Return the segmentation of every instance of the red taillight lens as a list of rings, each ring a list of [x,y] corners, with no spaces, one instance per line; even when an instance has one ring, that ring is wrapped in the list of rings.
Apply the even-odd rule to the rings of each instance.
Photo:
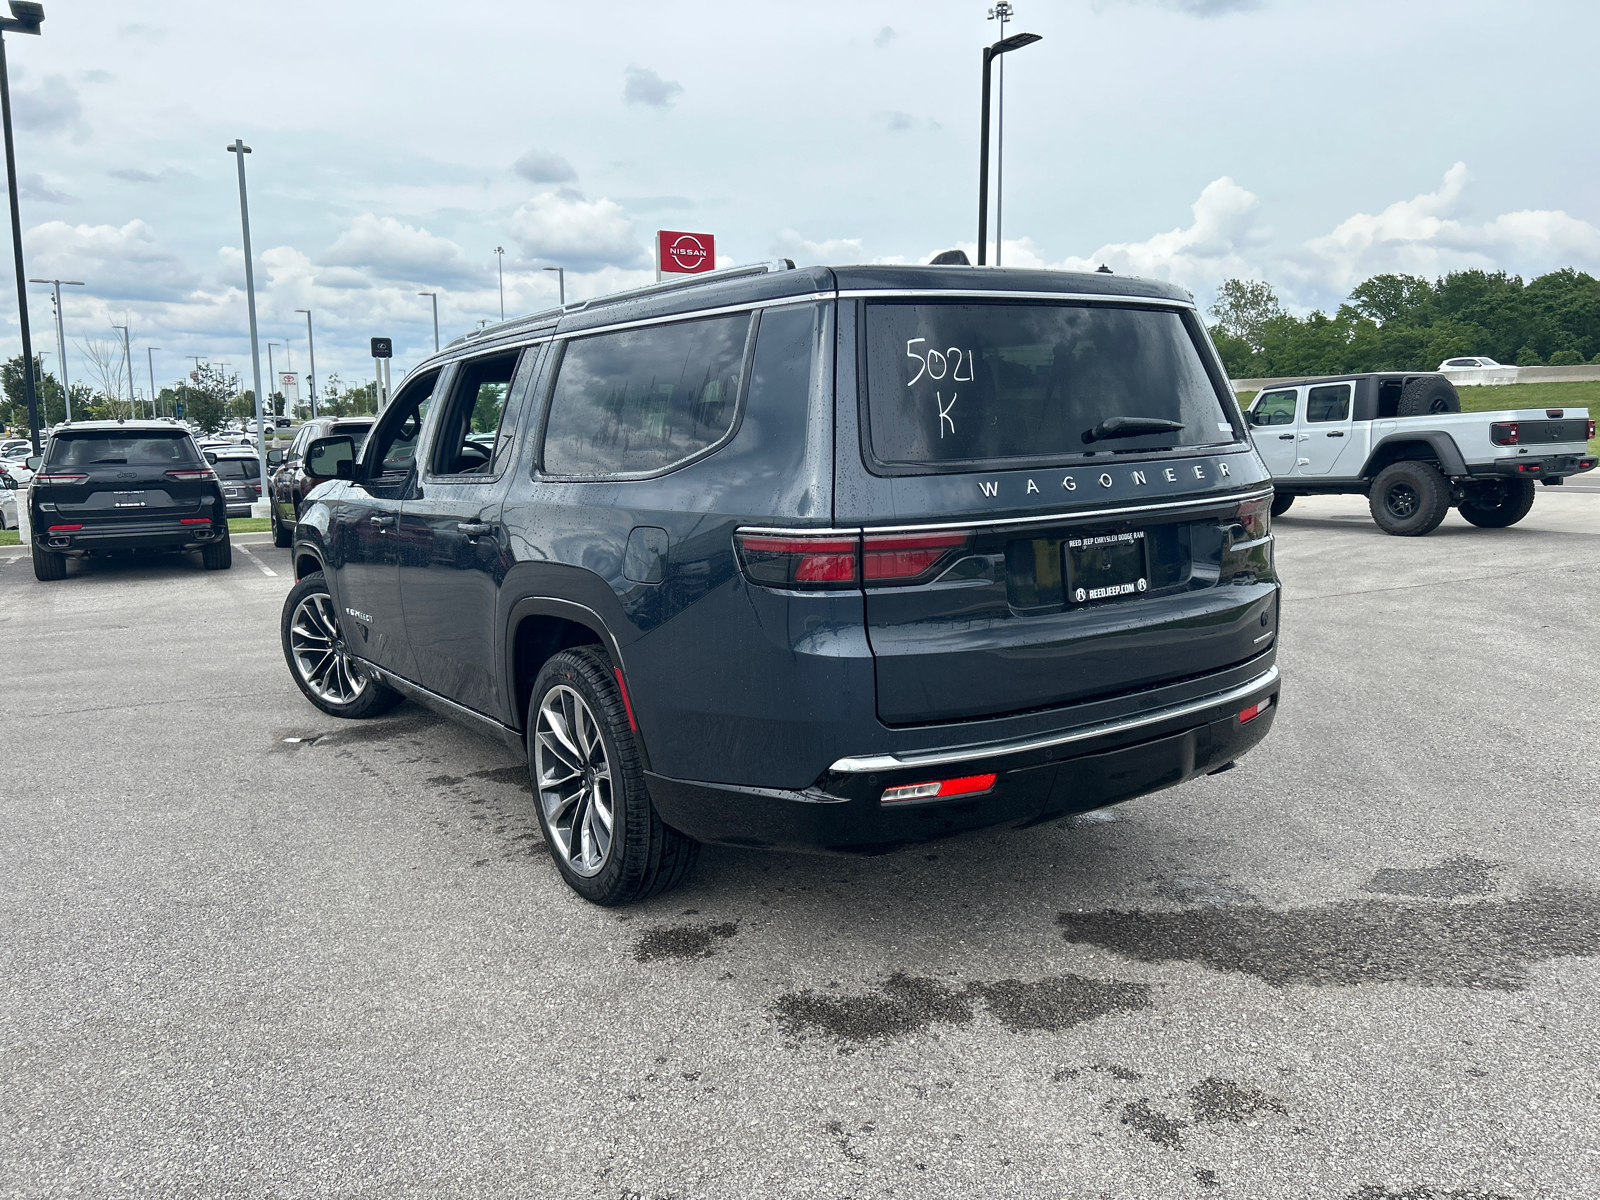
[[[251,485],[254,491],[258,495],[260,495],[262,491],[262,485],[258,482],[256,482]]]
[[[205,481],[218,479],[215,471],[209,468],[201,469],[180,469],[168,470],[165,474],[170,478],[180,481]]]
[[[1254,719],[1271,707],[1273,698],[1269,696],[1256,704],[1239,712],[1238,717],[1241,724],[1246,723]]]
[[[1596,421],[1590,420],[1587,426],[1587,435],[1589,440],[1593,440],[1596,435]]]
[[[1236,536],[1233,541],[1255,541],[1270,534],[1270,521],[1271,497],[1262,497],[1241,503],[1234,516],[1234,520],[1243,530],[1243,536]]]
[[[50,473],[52,474],[35,474],[33,482],[37,484],[64,484],[69,485],[81,483],[88,479],[87,473]]]
[[[212,523],[210,518],[182,518],[180,523],[187,524],[208,524]]]
[[[892,787],[883,792],[880,802],[891,803],[922,799],[929,799],[981,794],[992,789],[998,776],[994,773]]]
[[[1518,422],[1491,422],[1490,435],[1493,443],[1499,445],[1519,445],[1520,428]]]
[[[80,524],[66,524],[62,525],[53,525],[48,527],[48,532],[64,532],[79,531],[84,527]]]
[[[737,533],[735,539],[742,568],[747,577],[758,583],[782,588],[821,589],[857,586],[859,539],[854,536],[826,535],[814,536]]]
[[[972,536],[968,531],[919,534],[866,534],[863,540],[862,567],[864,580],[869,584],[911,582],[921,579],[970,545]]]

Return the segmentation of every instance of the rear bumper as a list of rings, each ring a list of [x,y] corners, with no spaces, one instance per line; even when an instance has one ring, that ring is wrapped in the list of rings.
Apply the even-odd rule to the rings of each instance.
[[[100,550],[142,549],[192,549],[219,541],[227,536],[226,526],[212,522],[186,526],[163,522],[139,522],[113,527],[86,527],[76,531],[53,531],[36,525],[33,541],[42,549],[69,554]]]
[[[1580,454],[1526,455],[1498,459],[1489,464],[1477,464],[1469,467],[1469,473],[1474,477],[1508,477],[1560,478],[1593,470],[1598,461],[1596,455]]]
[[[1231,763],[1267,736],[1276,712],[1281,679],[1275,666],[1246,682],[1184,702],[1018,740],[839,759],[816,786],[799,791],[703,783],[647,774],[650,794],[665,822],[702,841],[740,846],[872,853],[1001,823],[1024,825],[1104,807],[1172,786]],[[885,804],[880,799],[886,788],[993,772],[995,787],[979,796]],[[1271,705],[1246,722],[1240,713],[1267,701]]]

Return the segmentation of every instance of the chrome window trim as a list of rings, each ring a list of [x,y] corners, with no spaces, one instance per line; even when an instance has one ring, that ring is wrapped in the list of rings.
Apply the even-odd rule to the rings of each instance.
[[[1014,299],[1083,302],[1150,304],[1179,309],[1197,310],[1196,302],[1156,296],[977,289],[849,289],[836,292],[839,299],[906,298],[946,299]]]
[[[1069,745],[1139,729],[1151,725],[1188,716],[1215,706],[1234,703],[1278,682],[1281,673],[1275,664],[1269,670],[1245,683],[1224,691],[1138,715],[1100,723],[1068,732],[982,746],[970,746],[955,750],[844,757],[833,763],[829,771],[840,774],[854,774],[889,771],[907,768],[930,768]]]
[[[822,528],[806,526],[739,526],[735,533],[762,536],[799,536],[820,537],[888,533],[909,533],[983,528],[1024,527],[1127,515],[1234,504],[1269,497],[1274,493],[1271,485],[1246,492],[1223,493],[1208,497],[1152,504],[1139,504],[1052,513],[1038,516],[1009,518],[990,518],[904,525],[865,525],[843,528]]]

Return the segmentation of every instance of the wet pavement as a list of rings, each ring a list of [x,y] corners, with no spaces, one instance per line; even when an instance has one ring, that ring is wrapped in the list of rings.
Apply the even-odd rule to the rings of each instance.
[[[254,541],[225,574],[178,556],[74,566],[65,582],[40,586],[17,550],[0,546],[0,632],[7,650],[0,932],[0,1195],[767,1197],[1306,1197],[1331,1200],[1479,1200],[1593,1196],[1600,1180],[1600,703],[1593,679],[1600,622],[1600,493],[1542,488],[1531,517],[1510,531],[1478,531],[1454,516],[1424,540],[1382,536],[1358,499],[1301,500],[1276,524],[1284,579],[1283,700],[1271,738],[1233,771],[1061,824],[986,832],[866,860],[708,849],[685,888],[621,912],[588,907],[560,884],[540,837],[523,767],[504,747],[407,704],[370,723],[340,724],[309,707],[289,680],[276,640],[288,556]]]

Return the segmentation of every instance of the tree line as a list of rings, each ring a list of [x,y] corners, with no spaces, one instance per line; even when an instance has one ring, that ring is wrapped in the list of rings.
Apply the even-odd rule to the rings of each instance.
[[[1231,278],[1223,283],[1210,310],[1212,335],[1230,376],[1234,379],[1332,374],[1387,370],[1432,370],[1451,356],[1481,356],[1520,366],[1600,364],[1600,280],[1567,267],[1524,282],[1520,276],[1474,270],[1449,273],[1435,281],[1412,275],[1380,274],[1360,283],[1332,316],[1318,310],[1302,318],[1284,311],[1269,283]]]
[[[160,416],[178,416],[197,425],[205,433],[215,433],[231,419],[248,420],[256,414],[254,389],[241,389],[239,375],[202,362],[178,385],[159,389],[155,407]],[[135,404],[127,398],[125,384],[112,391],[75,382],[70,385],[70,396],[65,394],[57,377],[43,368],[42,358],[36,356],[34,375],[41,427],[55,425],[65,419],[69,398],[73,420],[111,420],[150,415],[147,398]],[[319,415],[345,416],[376,412],[376,382],[347,387],[335,372],[324,380],[317,406]],[[23,359],[19,354],[0,365],[0,426],[25,430],[28,425]],[[267,412],[284,416],[285,398],[280,391],[268,397]]]

